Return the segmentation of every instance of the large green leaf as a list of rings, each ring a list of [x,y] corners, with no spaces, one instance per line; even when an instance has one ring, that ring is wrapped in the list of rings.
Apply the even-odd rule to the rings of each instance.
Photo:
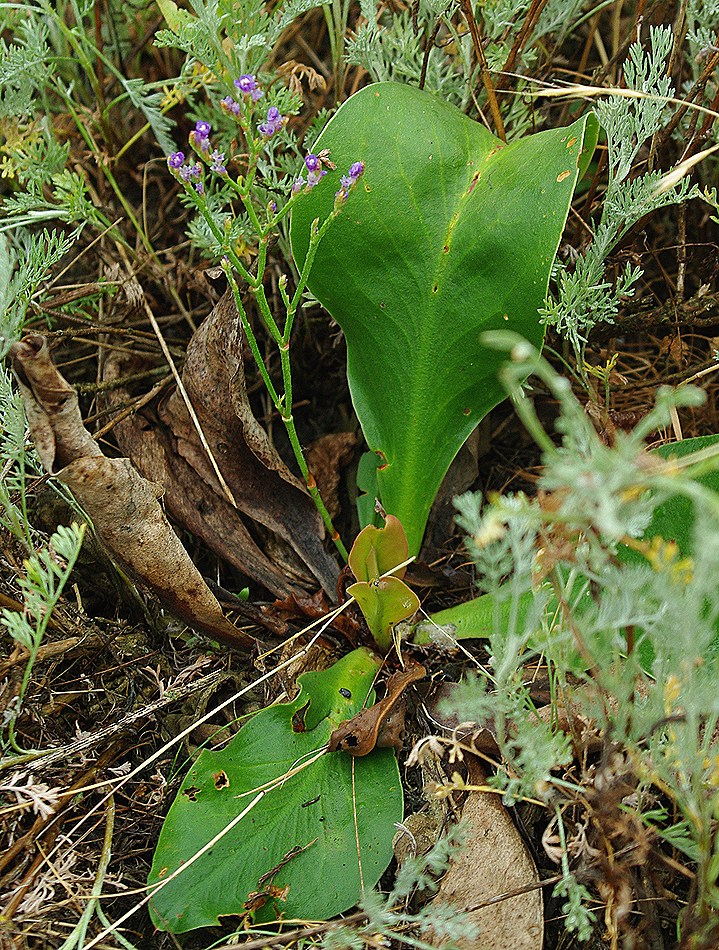
[[[544,336],[537,313],[546,295],[549,276],[576,183],[588,119],[506,145],[454,107],[419,89],[393,82],[367,86],[343,104],[322,133],[314,149],[328,149],[339,170],[346,170],[353,161],[365,161],[365,173],[321,244],[310,274],[309,287],[342,327],[348,346],[348,376],[354,405],[369,447],[381,456],[377,483],[385,510],[403,521],[412,555],[419,549],[430,506],[453,457],[476,425],[506,394],[496,378],[503,356],[480,345],[479,336],[489,329],[512,328],[539,346]],[[326,218],[334,205],[329,176],[294,208],[291,230],[293,251],[299,263],[305,260],[312,220]]]
[[[391,859],[394,823],[402,820],[403,803],[401,783],[394,753],[384,748],[356,761],[342,752],[329,753],[267,793],[255,808],[203,856],[154,894],[149,904],[156,927],[176,933],[217,924],[223,915],[244,915],[249,894],[267,887],[259,879],[279,866],[293,848],[306,848],[281,866],[269,883],[279,888],[289,887],[285,900],[268,897],[266,903],[249,914],[257,921],[291,918],[328,919],[354,905],[361,896],[361,886],[373,887]],[[300,676],[301,691],[293,702],[270,707],[259,712],[222,751],[203,751],[185,779],[163,825],[148,882],[152,886],[164,880],[223,829],[249,804],[255,792],[302,763],[326,744],[334,728],[373,701],[372,685],[381,661],[365,648],[356,650],[327,670]]]

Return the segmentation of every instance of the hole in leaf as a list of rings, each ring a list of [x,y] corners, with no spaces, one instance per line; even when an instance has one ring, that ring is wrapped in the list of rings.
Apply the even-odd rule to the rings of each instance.
[[[305,717],[310,704],[310,699],[303,706],[294,712],[291,718],[292,729],[296,733],[306,732]]]
[[[214,784],[216,789],[219,790],[230,787],[230,781],[228,776],[226,772],[223,770],[219,772],[214,774],[213,777]]]

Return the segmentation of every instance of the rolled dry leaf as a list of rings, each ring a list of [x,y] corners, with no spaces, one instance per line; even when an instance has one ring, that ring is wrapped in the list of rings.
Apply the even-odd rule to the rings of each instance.
[[[207,586],[167,520],[158,500],[163,489],[138,475],[127,459],[108,459],[84,427],[74,389],[63,379],[52,362],[45,337],[33,335],[12,346],[10,353],[23,396],[31,433],[43,466],[67,485],[92,520],[95,530],[111,554],[130,575],[147,586],[170,612],[191,626],[232,647],[248,650],[256,646],[256,641],[237,629],[224,617],[219,603]]]

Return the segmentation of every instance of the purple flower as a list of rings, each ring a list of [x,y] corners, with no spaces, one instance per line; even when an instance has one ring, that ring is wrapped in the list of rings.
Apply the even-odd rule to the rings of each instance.
[[[313,153],[309,153],[304,160],[306,167],[309,172],[314,172],[318,171],[321,167],[321,161],[319,157]]]
[[[183,165],[179,170],[179,174],[183,181],[188,182],[195,180],[199,180],[201,176],[201,165],[197,163],[193,165]]]
[[[204,152],[209,151],[210,143],[209,139],[211,128],[210,123],[203,121],[198,121],[194,130],[189,133],[189,141],[193,148],[199,151]]]
[[[287,120],[286,117],[282,116],[277,107],[272,106],[268,109],[265,122],[258,126],[258,130],[265,138],[270,138],[283,127]]]
[[[256,78],[253,74],[244,74],[234,81],[235,87],[244,95],[250,95],[258,89]]]
[[[343,205],[346,201],[350,191],[355,185],[364,172],[365,168],[364,162],[360,161],[352,164],[347,175],[340,178],[340,188],[335,194],[335,207],[337,208]]]
[[[221,100],[220,105],[225,112],[236,117],[240,115],[241,109],[240,103],[236,102],[232,97],[228,96]]]
[[[291,191],[293,195],[299,193],[305,185],[306,183],[304,178],[300,176],[292,183]]]
[[[227,175],[227,171],[224,162],[225,156],[216,149],[211,154],[212,162],[209,169],[223,177]]]
[[[185,157],[184,153],[182,151],[178,151],[173,153],[168,157],[167,161],[169,168],[177,170],[184,163]]]
[[[326,170],[320,170],[318,171],[309,171],[307,177],[307,189],[310,190],[316,186],[322,178],[327,174]]]
[[[202,182],[198,181],[194,186],[196,191],[199,195],[204,195],[204,186]]]

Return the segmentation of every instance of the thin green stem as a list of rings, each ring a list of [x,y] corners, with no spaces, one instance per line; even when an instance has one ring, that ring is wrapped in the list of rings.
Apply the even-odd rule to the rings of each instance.
[[[223,259],[222,266],[232,291],[244,331],[251,351],[259,370],[265,386],[275,406],[280,410],[281,400],[272,381],[264,359],[260,351],[257,339],[251,326],[241,299],[240,290],[231,268],[227,260]]]

